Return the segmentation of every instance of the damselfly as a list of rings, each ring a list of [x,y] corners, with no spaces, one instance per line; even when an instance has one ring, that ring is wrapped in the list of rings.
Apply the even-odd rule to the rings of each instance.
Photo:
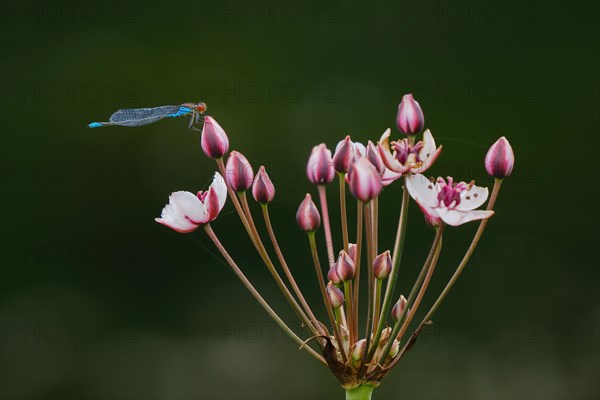
[[[105,126],[117,125],[130,127],[150,124],[165,118],[172,118],[186,116],[191,116],[190,122],[188,126],[193,129],[197,129],[192,125],[199,124],[202,120],[202,116],[207,108],[205,103],[202,102],[198,103],[184,103],[178,106],[173,105],[150,108],[126,109],[122,109],[117,111],[111,115],[108,122],[93,122],[87,125],[90,128],[95,128]]]

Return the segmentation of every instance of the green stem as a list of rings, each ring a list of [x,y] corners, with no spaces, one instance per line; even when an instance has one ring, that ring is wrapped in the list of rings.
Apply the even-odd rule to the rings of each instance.
[[[353,300],[354,301],[353,308],[354,314],[352,324],[355,338],[358,334],[358,322],[359,318],[358,314],[359,310],[359,297],[360,269],[362,250],[363,212],[362,204],[359,200],[357,203],[357,230],[356,249],[355,272],[353,291],[354,289]]]
[[[380,340],[384,325],[387,319],[386,317],[389,311],[392,300],[400,262],[404,245],[404,241],[407,222],[409,199],[409,194],[406,188],[406,181],[404,183],[401,208],[397,233],[394,247],[392,263],[392,269],[386,286],[386,290],[375,335],[373,342],[374,345],[368,353],[366,360],[368,363],[373,356]]]
[[[268,204],[262,204],[263,217],[270,238],[280,263],[296,295],[299,299],[305,311],[308,315],[314,326],[319,331],[320,327],[317,320],[310,307],[306,301],[291,272],[279,245],[272,226],[268,208]]]
[[[228,253],[219,240],[209,224],[203,226],[209,237],[235,273],[252,295],[266,311],[269,315],[288,335],[292,339],[301,346],[301,348],[307,351],[315,358],[326,366],[327,364],[323,357],[311,348],[305,344],[303,340],[298,337],[275,312],[262,297],[246,277]]]
[[[375,302],[374,316],[373,325],[373,329],[378,326],[378,319],[380,314],[381,306],[381,295],[383,280],[377,278],[376,283],[374,300]]]
[[[371,400],[373,391],[375,387],[371,385],[365,384],[367,385],[361,385],[352,389],[346,389],[346,400]]]
[[[344,363],[346,363],[348,359],[344,350],[343,345],[342,336],[338,324],[336,323],[329,297],[327,294],[322,271],[317,250],[314,232],[308,232],[308,236],[312,255],[315,268],[326,311],[334,332],[334,336],[339,346],[338,350],[340,351]]]
[[[375,282],[374,281],[374,275],[372,266],[374,258],[373,236],[372,211],[372,200],[364,203],[365,224],[366,238],[367,251],[368,293],[367,314],[365,330],[366,345],[365,348],[365,354],[369,354],[370,348],[370,342],[372,337],[371,322],[373,311],[374,289]],[[361,364],[360,370],[362,370],[368,358],[363,357]]]
[[[352,298],[353,290],[352,285],[352,281],[343,282],[345,298],[345,303],[347,304],[348,310],[347,308],[348,321],[351,321],[354,312],[352,306],[353,308],[353,302]],[[355,335],[353,331],[349,325],[347,325],[349,333],[349,340],[352,345],[355,343],[356,339]]]
[[[399,321],[403,320],[402,325],[396,324],[393,329],[390,338],[397,338],[400,340],[407,329],[418,308],[426,290],[436,265],[441,250],[442,238],[445,225],[442,221],[436,230],[436,234],[430,251],[419,277],[415,283],[407,301],[407,304],[400,316]],[[387,345],[380,360],[380,364],[384,363],[394,341],[390,340]],[[397,362],[399,358],[398,355],[393,362]],[[424,271],[425,273],[423,279],[420,278]],[[405,315],[406,319],[404,320]]]
[[[313,326],[313,322],[306,315],[291,293],[275,268],[263,244],[252,217],[245,192],[238,193],[241,205],[247,219],[256,248],[259,254],[275,281],[284,296],[300,319],[314,334],[318,334],[316,326]]]
[[[323,226],[326,240],[326,244],[328,256],[329,265],[330,267],[334,264],[335,260],[335,256],[332,239],[330,223],[328,210],[326,190],[326,186],[322,184],[317,186],[320,200],[322,218],[323,222]]]
[[[338,173],[339,183],[339,188],[341,218],[342,232],[344,249],[347,253],[349,244],[348,231],[347,218],[345,188],[345,173]]]
[[[477,245],[489,220],[484,218],[480,223],[475,235],[466,253],[458,267],[450,280],[440,295],[423,320],[421,325],[430,320],[432,316],[441,304],[452,287],[467,264]],[[490,199],[486,208],[488,210],[492,210],[495,204],[496,199],[501,186],[502,180],[496,178]]]

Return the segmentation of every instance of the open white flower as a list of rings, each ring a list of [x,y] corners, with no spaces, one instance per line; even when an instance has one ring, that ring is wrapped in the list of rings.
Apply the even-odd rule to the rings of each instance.
[[[162,209],[161,218],[155,218],[156,222],[163,224],[178,232],[187,233],[196,230],[199,226],[213,221],[218,215],[225,203],[227,195],[227,188],[223,177],[216,171],[213,181],[207,191],[201,191],[196,195],[186,191],[173,192],[169,198],[169,203]]]
[[[483,204],[488,199],[488,189],[474,185],[472,182],[468,184],[464,182],[454,183],[451,177],[447,177],[447,183],[441,176],[434,183],[421,174],[417,174],[406,178],[406,187],[410,194],[427,216],[439,218],[449,225],[456,226],[463,224],[470,221],[485,219],[491,217],[495,212],[488,210],[474,210]]]

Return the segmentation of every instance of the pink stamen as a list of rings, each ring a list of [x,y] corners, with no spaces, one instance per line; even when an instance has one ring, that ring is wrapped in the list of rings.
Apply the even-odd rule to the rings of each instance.
[[[454,208],[460,204],[461,200],[461,193],[471,187],[464,182],[460,182],[455,184],[452,177],[447,177],[447,184],[441,176],[436,182],[440,185],[440,189],[438,195],[438,200],[441,205],[448,208]]]

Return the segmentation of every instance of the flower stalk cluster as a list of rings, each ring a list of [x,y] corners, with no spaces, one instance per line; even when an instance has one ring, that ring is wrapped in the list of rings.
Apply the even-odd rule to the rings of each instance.
[[[339,142],[333,152],[323,143],[313,147],[306,166],[307,179],[317,187],[318,206],[309,192],[301,202],[296,213],[296,224],[305,232],[323,302],[314,312],[296,281],[275,233],[268,209],[275,197],[275,187],[264,167],[260,166],[256,175],[248,159],[238,151],[229,151],[229,139],[223,128],[210,115],[205,118],[200,145],[206,156],[215,159],[217,172],[209,189],[195,194],[180,191],[172,194],[158,222],[182,233],[189,233],[201,226],[245,286],[266,311],[301,348],[330,369],[350,396],[368,396],[406,352],[411,349],[424,326],[428,324],[465,267],[482,235],[488,221],[494,214],[493,208],[503,179],[511,173],[514,165],[514,154],[506,138],[502,137],[490,148],[484,162],[485,170],[496,180],[490,197],[487,188],[478,186],[472,181],[458,181],[450,177],[427,178],[424,174],[432,167],[442,151],[429,130],[424,130],[424,116],[420,106],[409,93],[399,105],[396,124],[401,136],[394,140],[388,128],[376,143],[368,141],[366,145],[353,141],[349,135]],[[294,332],[261,296],[223,246],[211,226],[224,206],[228,195],[244,229],[268,271],[306,330],[303,334]],[[467,251],[447,285],[413,332],[409,334],[410,324],[416,317],[433,276],[442,250],[444,233],[452,227],[478,220],[479,226]],[[431,248],[407,297],[397,292],[396,287],[408,223],[408,208],[412,198],[424,215],[425,221],[433,230]],[[379,220],[384,214],[379,211],[379,198],[388,186],[399,181],[402,185],[394,247],[390,249],[379,249]],[[249,189],[261,209],[263,222],[278,265],[272,261],[256,226],[246,193]],[[330,221],[327,188],[336,178],[339,182],[340,228],[333,231]],[[348,191],[357,203],[355,237],[349,234]],[[366,316],[360,318],[361,302],[366,303]],[[366,299],[359,298],[361,284],[366,288]],[[334,235],[341,239],[341,246],[337,250]],[[485,209],[478,209],[487,202]]]

